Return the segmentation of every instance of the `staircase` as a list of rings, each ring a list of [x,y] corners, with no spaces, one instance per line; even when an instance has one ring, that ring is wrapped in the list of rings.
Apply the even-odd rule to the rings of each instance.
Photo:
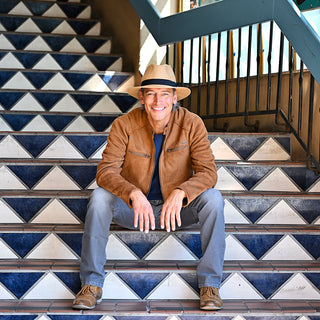
[[[79,263],[83,226],[89,194],[96,187],[95,173],[113,119],[136,106],[136,101],[125,93],[126,88],[134,83],[132,74],[122,71],[122,57],[111,53],[112,39],[100,36],[100,22],[90,19],[90,5],[72,2],[0,0],[0,264],[0,319],[21,320],[66,320],[70,319],[101,320],[198,320],[218,318],[243,320],[267,318],[320,320],[320,176],[309,170],[302,163],[291,162],[291,136],[287,134],[225,134],[210,133],[209,137],[218,167],[218,186],[225,198],[226,236],[227,246],[221,295],[224,301],[224,309],[216,313],[200,311],[196,275],[196,265],[201,253],[198,226],[172,233],[157,231],[147,234],[123,229],[113,224],[107,249],[108,259],[105,266],[106,276],[102,303],[90,311],[72,310],[71,303],[80,286],[79,277]]]

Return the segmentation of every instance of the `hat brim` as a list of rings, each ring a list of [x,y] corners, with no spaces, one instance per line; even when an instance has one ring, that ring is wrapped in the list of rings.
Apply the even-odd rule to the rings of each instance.
[[[152,84],[154,85],[147,85],[143,86],[133,87],[127,89],[128,94],[138,99],[140,99],[139,93],[141,89],[150,88],[168,88],[175,89],[177,93],[177,100],[181,100],[189,96],[191,92],[192,91],[188,88],[184,87],[174,87],[163,85],[158,85]]]

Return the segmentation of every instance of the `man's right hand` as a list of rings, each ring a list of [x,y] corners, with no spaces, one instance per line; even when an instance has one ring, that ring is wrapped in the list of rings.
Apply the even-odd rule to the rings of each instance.
[[[134,211],[134,226],[136,229],[139,225],[140,232],[145,231],[143,232],[148,233],[150,228],[153,230],[155,229],[155,220],[153,211],[152,207],[150,203],[144,194],[139,190],[135,190],[130,194],[130,198],[132,202],[132,206]]]

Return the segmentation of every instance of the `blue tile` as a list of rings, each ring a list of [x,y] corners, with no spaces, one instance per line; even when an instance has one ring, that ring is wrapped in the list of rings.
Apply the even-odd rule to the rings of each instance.
[[[5,36],[13,45],[16,49],[17,50],[22,50],[29,44],[38,36],[33,34],[32,35],[28,34],[6,34]]]
[[[320,257],[320,235],[306,234],[302,235],[294,235],[294,236],[303,246],[316,260]]]
[[[27,20],[27,18],[15,16],[10,17],[8,16],[0,16],[0,23],[4,26],[7,31],[14,31],[22,24]]]
[[[87,33],[96,23],[96,21],[84,20],[69,20],[68,22],[69,24],[75,32],[79,35],[83,35]]]
[[[92,77],[92,74],[90,73],[87,74],[83,73],[74,73],[68,72],[70,73],[64,72],[62,74],[65,78],[75,90],[77,90],[88,80]]]
[[[21,52],[17,52],[12,54],[19,60],[19,62],[23,64],[23,66],[27,69],[32,69],[35,64],[41,60],[41,59],[44,55],[41,53],[35,53]]]
[[[166,320],[169,318],[166,316],[142,316],[144,317],[138,316],[114,316],[112,317],[116,320]],[[207,320],[209,320],[208,317]],[[168,309],[170,308],[169,306]],[[189,319],[192,320],[194,319]]]
[[[13,8],[17,5],[17,1],[6,1],[2,0],[0,3],[0,13],[5,14],[10,12],[12,8]]]
[[[247,218],[249,218],[252,223],[254,223],[270,208],[275,204],[278,199],[270,198],[264,198],[259,197],[255,198],[235,198],[229,200],[234,204],[245,214]]]
[[[275,140],[286,150],[288,154],[291,154],[291,138],[289,137],[274,137]]]
[[[78,61],[82,58],[82,55],[68,54],[52,54],[52,56],[64,70],[68,70]]]
[[[3,69],[0,73],[0,88],[3,87],[4,84],[8,82],[7,81],[13,77],[16,72],[12,71],[3,71]]]
[[[278,289],[293,275],[290,273],[243,273],[242,275],[251,283],[252,283],[255,288],[267,299]]]
[[[244,159],[246,159],[264,142],[266,138],[264,137],[253,137],[255,136],[250,137],[246,136],[242,137],[225,137],[224,135],[223,140],[226,142]]]
[[[71,123],[71,121],[75,119],[75,116],[71,115],[62,115],[64,116],[58,115],[43,115],[43,116],[45,119],[51,126],[55,131],[61,131]]]
[[[66,4],[61,3],[59,4],[58,4],[61,10],[65,13],[68,18],[75,18],[82,12],[86,9],[86,6],[84,5],[70,3]]]
[[[33,21],[39,28],[43,33],[51,33],[55,28],[61,24],[63,20],[62,19],[46,18],[39,18],[33,17],[32,19]]]
[[[141,259],[160,241],[162,240],[164,236],[162,234],[152,233],[147,234],[139,233],[120,233],[116,235]]]
[[[200,259],[202,257],[202,253],[201,244],[200,234],[190,234],[183,233],[175,235]]]
[[[35,116],[36,115],[24,114],[2,114],[2,116],[5,120],[11,127],[14,131],[19,131],[31,121]]]
[[[320,278],[319,273],[304,273],[305,276],[315,285],[318,290],[320,290]]]
[[[85,116],[85,118],[92,126],[97,132],[104,132],[112,123],[117,117],[115,116]]]
[[[39,211],[42,208],[47,204],[50,199],[51,198],[3,198],[10,206],[12,208],[27,222],[29,222]]]
[[[77,272],[55,272],[55,275],[66,284],[67,287],[72,290],[74,294],[77,294],[78,292],[81,288],[81,283],[79,277],[79,273]]]
[[[72,38],[70,36],[66,36],[58,35],[60,36],[50,35],[45,35],[41,37],[43,38],[43,40],[48,44],[53,51],[59,51],[70,42]]]
[[[89,94],[85,93],[87,94],[71,94],[72,98],[76,101],[83,111],[86,112],[92,108],[101,98],[102,100],[103,95],[99,94]]]
[[[195,291],[195,292],[199,293],[200,289],[199,291],[197,276],[195,273],[180,273],[179,276],[187,282]]]
[[[137,101],[138,100],[134,98],[129,95],[121,94],[110,94],[109,96],[122,112],[124,113],[128,112]]]
[[[32,94],[35,98],[42,106],[45,110],[49,110],[66,94],[62,93],[46,92],[45,92],[33,92]]]
[[[90,56],[88,57],[90,60],[99,71],[104,71],[108,69],[118,58],[119,57],[109,56]]]
[[[311,200],[297,199],[287,199],[286,201],[295,208],[304,219],[310,224],[320,217],[320,210],[319,212],[320,204],[320,200],[310,199]]]
[[[30,189],[52,168],[51,166],[45,166],[39,165],[41,166],[23,165],[12,165],[7,167],[17,175]]]
[[[124,82],[128,79],[128,75],[125,75],[118,74],[110,76],[108,75],[100,75],[101,79],[105,82],[112,91],[114,91]]]
[[[50,72],[41,72],[37,71],[39,72],[25,72],[23,73],[26,78],[32,83],[35,88],[39,89],[43,87],[55,74],[56,73]]]
[[[118,276],[128,284],[143,300],[165,277],[169,274],[167,273],[151,273],[147,272],[149,273],[118,273]]]
[[[41,2],[26,2],[25,4],[30,11],[31,11],[33,15],[38,16],[40,16],[48,10],[52,5],[51,3]]]
[[[0,237],[16,252],[18,253],[21,258],[25,257],[28,253],[29,252],[48,234],[42,233],[0,233]]]
[[[53,141],[56,137],[56,135],[14,135],[14,138],[30,153],[31,153],[34,158],[35,158]]]
[[[103,136],[97,136],[90,135],[86,136],[66,136],[67,139],[87,158],[88,158],[101,146],[106,142],[107,137]]]
[[[105,39],[97,38],[92,38],[80,37],[77,39],[81,45],[85,48],[88,53],[95,53],[101,46],[105,44],[106,40]]]
[[[24,92],[1,92],[0,97],[0,103],[6,110],[10,110],[13,105],[26,93]]]
[[[279,235],[273,234],[275,235],[261,234],[236,234],[234,235],[254,256],[258,259],[259,259],[274,245],[283,237],[283,235]]]
[[[83,222],[85,221],[85,218],[87,209],[88,199],[60,199],[73,213],[74,214]]]
[[[60,233],[57,235],[80,257],[81,256],[82,242],[82,233],[68,233],[64,234]]]
[[[253,166],[227,166],[227,169],[232,172],[233,175],[249,190],[256,185],[258,181],[263,178],[266,174],[270,172],[272,169],[271,167]]]
[[[96,174],[96,166],[80,166],[76,165],[74,166],[70,166],[64,165],[66,166],[61,166],[63,170],[65,170],[72,179],[76,182],[84,189],[92,182],[94,181]]]
[[[32,315],[0,315],[0,320],[34,320],[39,316]]]

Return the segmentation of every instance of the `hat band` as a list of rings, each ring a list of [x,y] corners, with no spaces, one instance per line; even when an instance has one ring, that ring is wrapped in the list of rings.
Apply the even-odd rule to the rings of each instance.
[[[173,87],[177,87],[177,84],[174,82],[169,80],[161,79],[150,79],[142,81],[141,86],[152,85],[163,85]]]

